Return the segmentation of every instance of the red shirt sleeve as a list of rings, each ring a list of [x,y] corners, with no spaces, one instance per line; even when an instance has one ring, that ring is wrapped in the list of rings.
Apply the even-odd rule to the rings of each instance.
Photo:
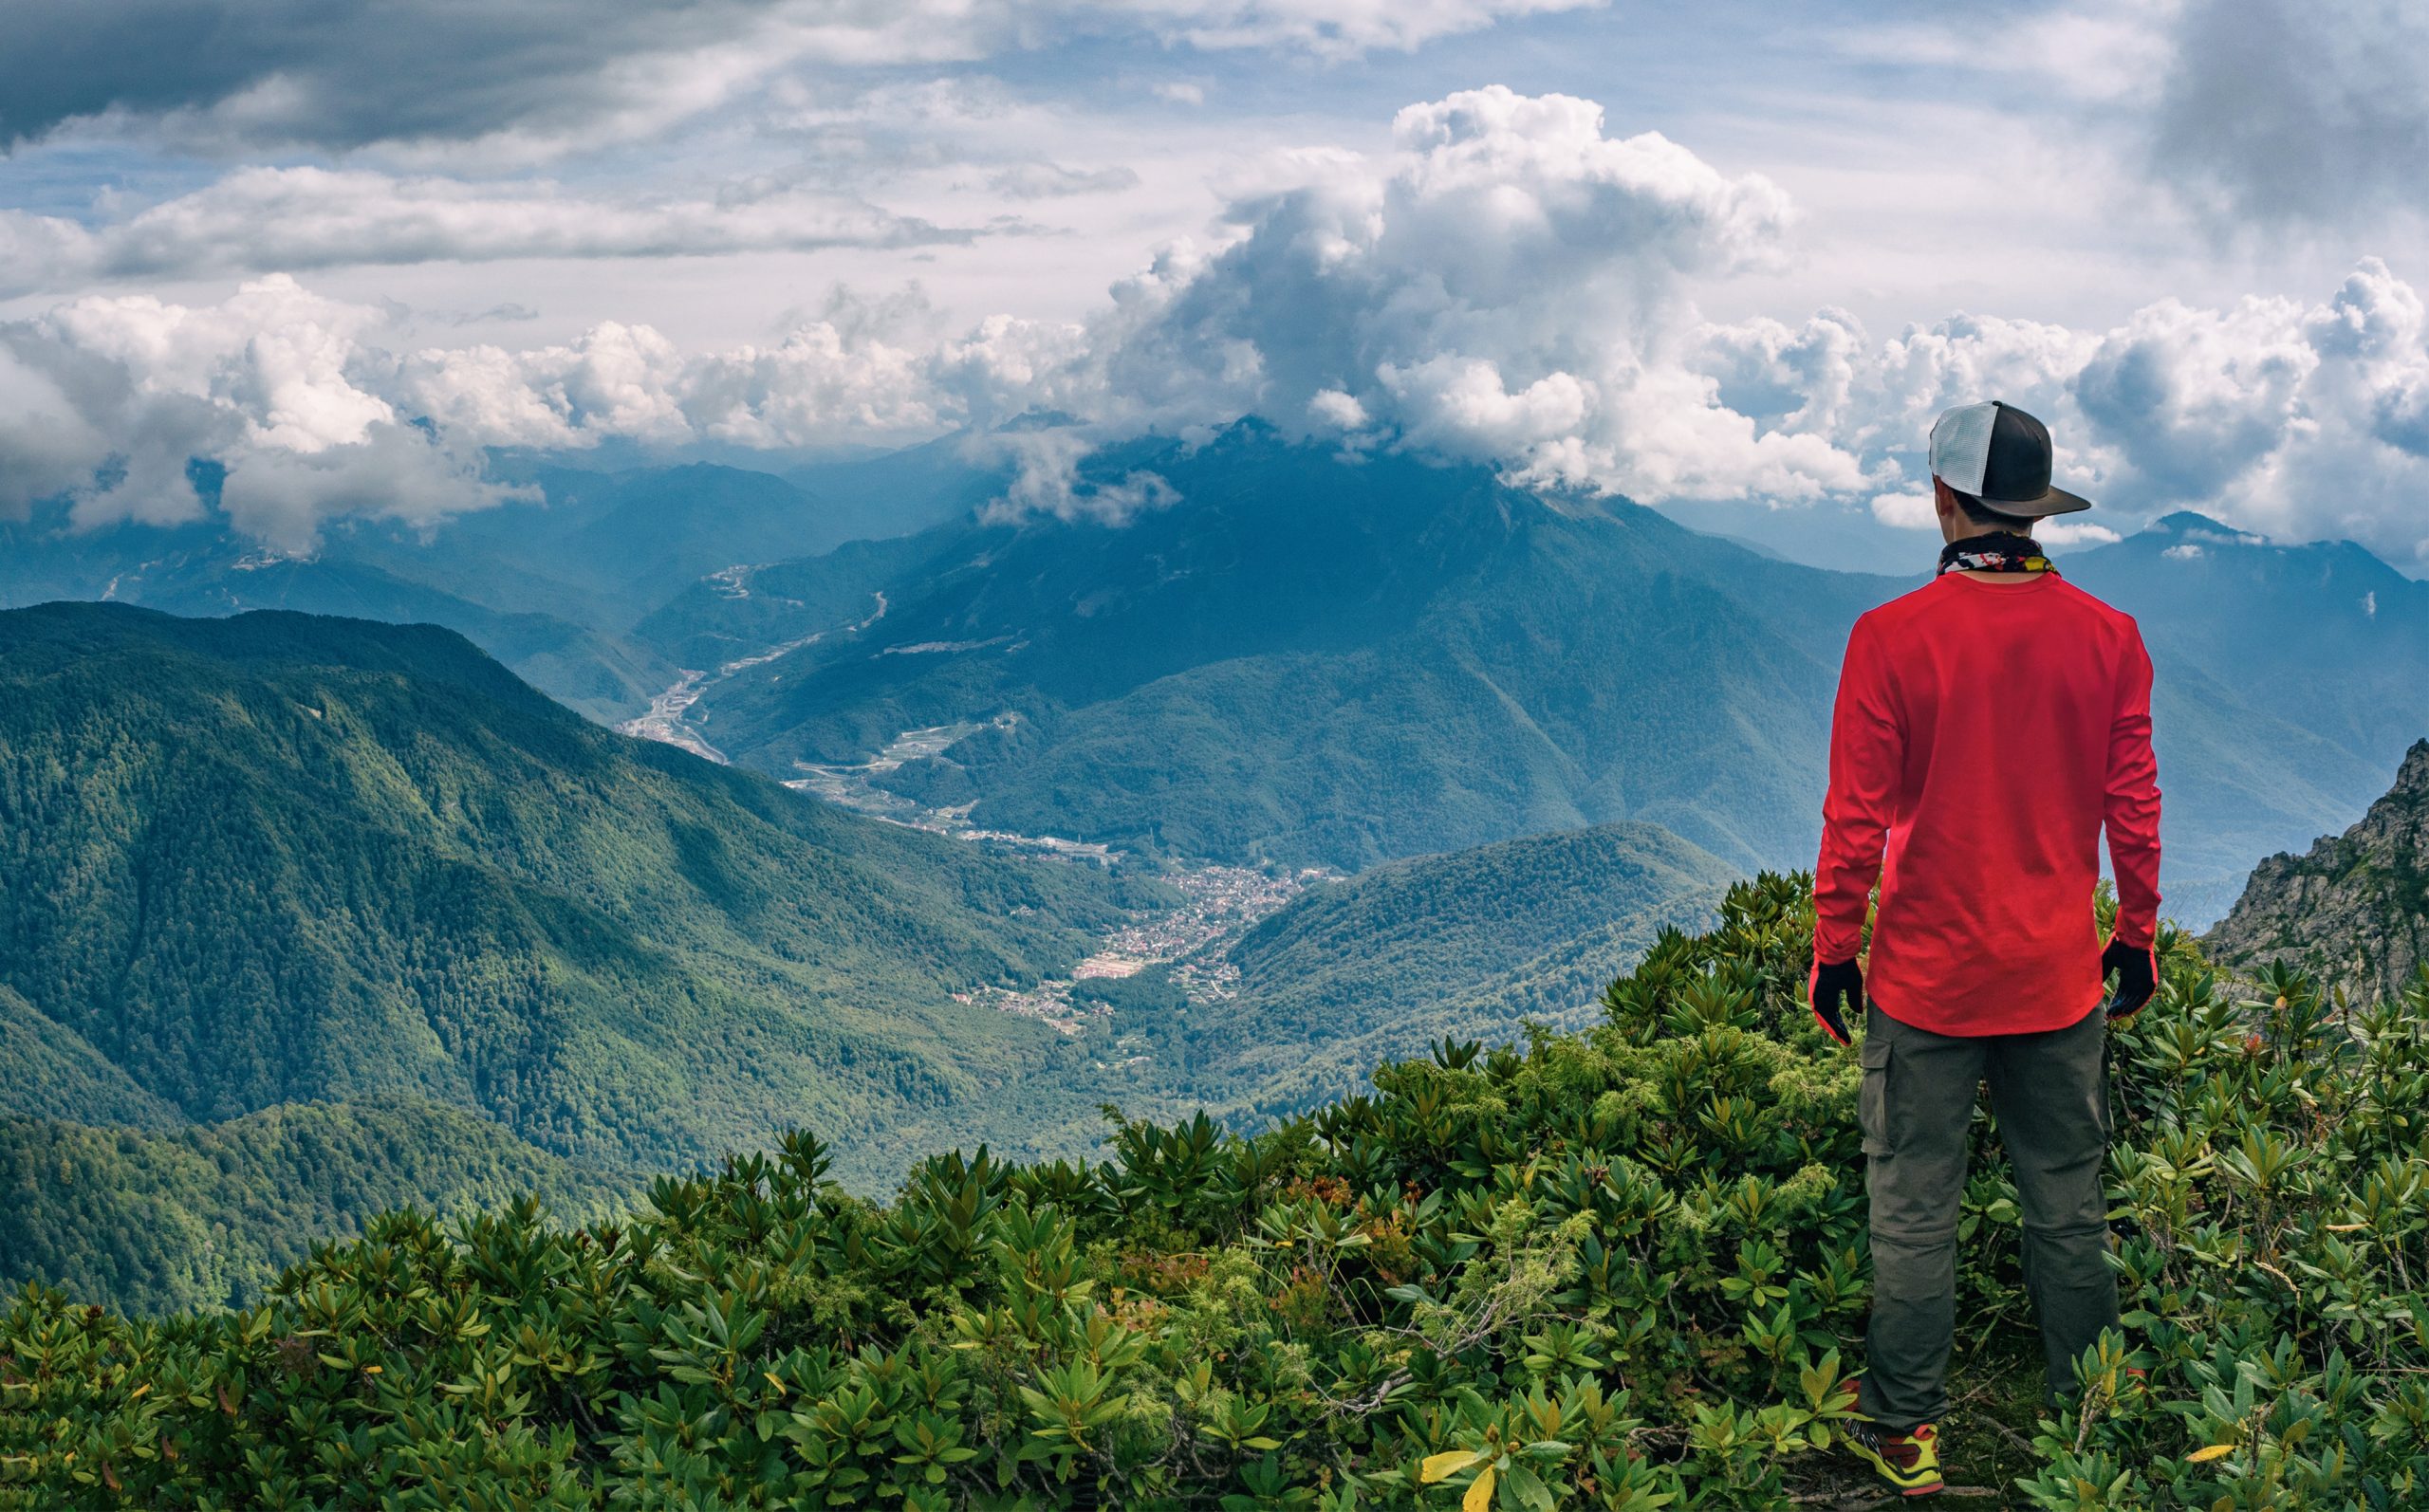
[[[1863,918],[1879,873],[1904,757],[1904,735],[1883,655],[1866,619],[1860,619],[1850,635],[1834,708],[1823,838],[1815,875],[1816,962],[1837,964],[1859,954]]]
[[[2116,707],[2112,723],[2105,815],[2105,824],[2119,902],[2114,937],[2131,946],[2148,946],[2154,938],[2159,904],[2160,794],[2157,780],[2150,705],[2153,673],[2151,661],[2137,631],[2120,668]]]

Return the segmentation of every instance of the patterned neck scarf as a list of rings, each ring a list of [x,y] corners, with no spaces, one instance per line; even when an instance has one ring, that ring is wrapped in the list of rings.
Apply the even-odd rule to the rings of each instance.
[[[1940,554],[1938,574],[1965,570],[2015,573],[2055,573],[2055,568],[2032,539],[2009,532],[1994,532],[1947,544]]]

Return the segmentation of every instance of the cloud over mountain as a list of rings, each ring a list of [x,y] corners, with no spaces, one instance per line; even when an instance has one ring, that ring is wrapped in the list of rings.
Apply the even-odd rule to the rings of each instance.
[[[236,527],[284,550],[307,550],[324,520],[342,515],[373,515],[424,524],[496,503],[510,491],[480,478],[475,454],[410,424],[364,382],[378,364],[361,340],[381,312],[320,298],[283,275],[250,284],[219,306],[195,310],[145,297],[80,300],[33,322],[0,326],[0,511],[17,512],[36,499],[65,493],[79,526],[135,521],[167,525],[199,518],[206,507],[191,464],[204,460],[222,467],[218,505]]]
[[[1942,406],[1997,394],[2036,412],[2057,431],[2064,479],[2103,504],[2142,513],[2192,504],[2239,526],[2299,539],[2351,535],[2403,563],[2429,563],[2429,323],[2420,292],[2379,259],[2365,257],[2324,302],[2255,297],[2216,308],[2161,299],[2104,329],[1962,313],[1876,336],[1850,313],[1826,308],[1800,321],[1704,319],[1699,303],[1727,281],[1794,258],[1797,212],[1762,175],[1728,173],[1658,134],[1613,135],[1593,101],[1488,87],[1400,110],[1386,152],[1285,152],[1241,176],[1210,244],[1167,247],[1081,320],[948,322],[915,296],[837,297],[769,342],[687,351],[645,324],[605,321],[570,341],[534,347],[399,346],[380,310],[323,300],[283,276],[258,280],[218,307],[89,297],[0,330],[0,506],[73,490],[80,519],[176,518],[197,507],[184,467],[191,455],[228,463],[227,508],[273,540],[307,541],[315,509],[426,519],[495,501],[463,461],[487,445],[581,447],[603,440],[786,448],[992,428],[1022,415],[1062,415],[1060,428],[1004,444],[1022,479],[1002,507],[1119,516],[1171,503],[1159,479],[1087,480],[1081,463],[1091,444],[1152,430],[1187,435],[1248,414],[1356,452],[1386,447],[1493,463],[1527,484],[1623,492],[1643,500],[1857,501],[1892,523],[1915,523],[1930,417]],[[504,199],[500,221],[548,235],[562,208]]]

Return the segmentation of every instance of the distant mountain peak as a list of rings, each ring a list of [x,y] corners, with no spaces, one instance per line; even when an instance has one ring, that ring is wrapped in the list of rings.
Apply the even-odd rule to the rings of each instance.
[[[2176,511],[2161,517],[2145,527],[2145,533],[2177,535],[2212,544],[2263,545],[2270,544],[2266,537],[2253,532],[2242,530],[2194,510]]]

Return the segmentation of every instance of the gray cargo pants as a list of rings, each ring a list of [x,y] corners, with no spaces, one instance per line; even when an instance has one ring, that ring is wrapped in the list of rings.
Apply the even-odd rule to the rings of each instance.
[[[2108,1263],[2103,1170],[2110,1130],[2105,1019],[2098,1006],[2074,1025],[2041,1033],[1960,1038],[1939,1035],[1901,1023],[1871,1006],[1862,1051],[1861,1117],[1867,1170],[1875,1289],[1860,1409],[1893,1431],[1941,1419],[1947,1410],[1946,1371],[1953,1337],[1956,1230],[1966,1177],[1968,1133],[1979,1085],[1986,1080],[2023,1209],[2023,1270],[2043,1339],[2051,1391],[2072,1392],[2071,1361],[2119,1318],[2117,1282]]]

